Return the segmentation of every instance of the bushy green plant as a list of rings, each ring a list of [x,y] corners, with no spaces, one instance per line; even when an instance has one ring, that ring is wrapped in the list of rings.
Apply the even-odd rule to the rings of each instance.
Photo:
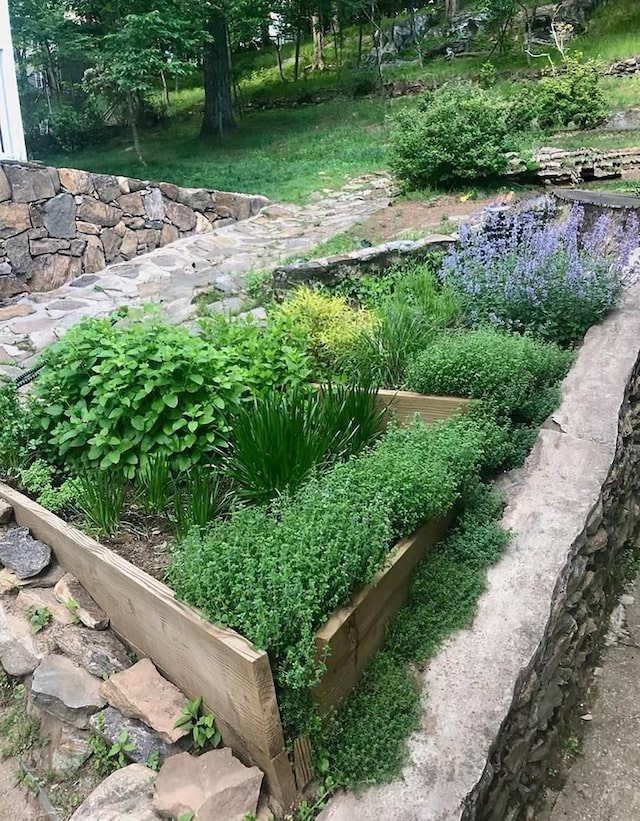
[[[490,177],[501,173],[506,168],[506,153],[512,147],[508,124],[509,107],[505,101],[476,86],[469,84],[453,85],[449,84],[426,96],[418,108],[405,109],[394,114],[394,125],[390,146],[390,165],[397,176],[409,189],[452,184]]]
[[[304,353],[283,339],[279,331],[263,333],[250,323],[226,321],[205,324],[201,335],[192,334],[187,328],[172,326],[154,315],[139,317],[122,324],[109,319],[87,320],[70,329],[61,341],[47,351],[45,368],[36,383],[36,394],[41,398],[40,417],[49,443],[60,458],[91,470],[116,471],[130,479],[151,457],[164,458],[175,473],[207,460],[213,447],[225,444],[230,420],[244,398],[273,384],[295,382],[307,376]]]
[[[15,477],[19,469],[24,467],[33,457],[41,445],[42,433],[37,420],[37,416],[31,410],[32,403],[21,397],[14,382],[0,382],[0,416],[2,423],[0,430],[0,471],[4,474]]]
[[[36,501],[44,507],[54,512],[67,511],[74,508],[82,489],[81,483],[75,478],[68,478],[61,480],[55,467],[42,459],[37,459],[28,467],[17,471],[18,481],[22,488],[34,497]]]
[[[568,125],[572,123],[583,129],[592,128],[602,123],[607,115],[607,102],[600,86],[600,75],[598,62],[593,60],[583,61],[580,52],[567,57],[565,65],[561,71],[554,71],[541,78],[535,86],[534,103],[538,123],[543,128],[551,128]]]
[[[373,439],[381,422],[382,413],[376,411],[375,390],[331,385],[318,391],[298,389],[286,391],[273,390],[241,408],[234,418],[230,452],[225,460],[225,472],[237,487],[239,497],[256,502],[266,502],[276,494],[297,489],[313,469],[334,458],[343,458],[359,451]]]
[[[304,334],[315,376],[331,374],[340,355],[352,345],[364,332],[375,324],[375,318],[371,312],[355,308],[349,305],[344,297],[332,295],[321,291],[301,286],[279,307],[275,314],[285,318],[291,328],[296,328]]]
[[[393,541],[412,532],[422,521],[441,516],[454,505],[463,486],[485,460],[485,433],[469,418],[459,417],[427,427],[419,421],[408,427],[391,429],[374,447],[312,478],[292,496],[280,498],[270,508],[252,507],[234,511],[228,519],[215,521],[207,532],[192,531],[176,545],[169,575],[179,597],[199,607],[211,621],[232,626],[260,647],[268,649],[280,693],[280,702],[287,726],[298,731],[308,730],[310,718],[309,688],[318,672],[314,663],[314,632],[336,607],[346,604],[354,591],[380,568]]]
[[[485,586],[486,568],[497,560],[508,544],[509,534],[498,525],[503,505],[499,494],[478,482],[472,482],[466,488],[457,522],[447,538],[418,565],[413,578],[408,601],[389,628],[385,648],[369,663],[356,689],[348,696],[314,737],[314,746],[328,763],[328,769],[338,783],[351,788],[373,782],[386,782],[397,775],[406,757],[406,737],[420,722],[420,694],[416,686],[413,669],[422,667],[448,634],[469,624],[473,616],[478,598]]]
[[[559,396],[556,384],[567,372],[573,360],[573,353],[562,349],[553,343],[541,342],[526,336],[506,333],[491,327],[478,330],[443,334],[415,359],[409,368],[408,383],[411,389],[421,393],[458,396],[483,400],[500,414],[516,422],[539,423],[557,406]]]
[[[295,386],[307,381],[312,374],[305,347],[306,337],[303,329],[278,312],[274,312],[265,324],[255,321],[251,316],[230,321],[225,317],[219,316],[203,319],[198,322],[201,339],[223,353],[225,358],[225,366],[242,384],[244,396],[255,396],[276,386],[284,388]]]

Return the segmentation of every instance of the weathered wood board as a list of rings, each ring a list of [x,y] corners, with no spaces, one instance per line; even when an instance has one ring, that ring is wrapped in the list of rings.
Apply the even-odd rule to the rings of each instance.
[[[74,575],[109,616],[113,630],[141,655],[149,657],[164,674],[189,697],[202,696],[206,709],[214,713],[224,743],[247,762],[255,763],[264,771],[269,792],[285,810],[290,807],[297,794],[293,774],[286,751],[270,663],[266,652],[253,649],[250,642],[234,631],[217,627],[202,619],[194,609],[177,601],[171,589],[12,488],[0,483],[0,496],[13,506],[17,524],[29,527],[32,535],[48,544],[63,567]]]
[[[401,424],[411,420],[417,415],[426,423],[448,418],[455,412],[469,405],[471,400],[457,397],[441,396],[433,396],[405,391],[384,390],[380,389],[377,394],[376,401],[379,408],[387,408],[384,422],[385,426],[391,419],[395,419]]]
[[[316,659],[325,661],[326,671],[313,692],[320,714],[325,713],[338,704],[356,685],[367,662],[384,644],[387,625],[406,601],[413,572],[428,550],[443,538],[454,516],[450,516],[426,523],[410,537],[399,542],[391,553],[387,566],[378,572],[373,582],[360,590],[354,597],[350,605],[336,611],[316,634]]]

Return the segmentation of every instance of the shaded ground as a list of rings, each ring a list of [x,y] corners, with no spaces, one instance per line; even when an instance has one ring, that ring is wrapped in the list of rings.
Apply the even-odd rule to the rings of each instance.
[[[14,758],[0,760],[0,819],[15,819],[15,821],[48,821],[48,817],[36,799],[19,783],[17,775],[18,771],[18,761]]]
[[[566,776],[564,787],[558,792],[548,791],[546,805],[536,817],[540,821],[633,821],[640,818],[640,702],[638,698],[638,683],[640,679],[640,575],[636,580],[631,595],[623,596],[622,601],[626,615],[626,631],[619,632],[617,642],[606,650],[591,692],[592,697],[584,715],[591,716],[591,720],[584,720],[584,731],[581,749]]]

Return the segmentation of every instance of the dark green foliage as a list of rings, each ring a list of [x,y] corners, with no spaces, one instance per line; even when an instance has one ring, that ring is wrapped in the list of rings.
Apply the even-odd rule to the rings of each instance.
[[[301,388],[286,391],[272,390],[250,403],[245,404],[234,418],[230,451],[225,460],[225,472],[237,487],[239,497],[255,502],[266,502],[276,494],[297,489],[313,469],[330,460],[345,458],[362,450],[376,435],[384,412],[376,411],[375,390],[330,385],[318,392]]]
[[[406,109],[396,113],[390,148],[390,166],[398,178],[410,188],[420,188],[457,183],[494,176],[503,172],[506,166],[506,153],[511,147],[508,123],[509,109],[508,104],[488,92],[470,84],[449,84],[426,96],[418,110]]]
[[[408,602],[390,627],[385,648],[368,666],[357,688],[336,711],[313,742],[329,763],[329,770],[337,781],[351,788],[374,781],[385,782],[397,775],[406,755],[405,740],[410,731],[419,726],[420,698],[409,665],[422,666],[448,634],[469,624],[473,617],[478,597],[484,589],[486,567],[498,559],[508,542],[509,536],[498,524],[502,507],[499,495],[476,481],[467,486],[456,526],[444,542],[427,556],[416,570]]]
[[[85,516],[89,524],[100,534],[111,535],[117,528],[121,520],[126,490],[126,483],[122,475],[116,472],[95,470],[83,476],[79,483],[79,490],[76,504]]]
[[[553,343],[540,342],[526,336],[505,333],[489,327],[473,331],[443,334],[411,364],[407,381],[411,389],[422,393],[469,397],[483,400],[501,414],[518,422],[538,424],[556,407],[558,400],[557,382],[567,373],[574,356],[572,352],[563,350]]]
[[[592,128],[600,124],[606,119],[608,108],[606,99],[599,85],[600,76],[598,63],[593,60],[582,62],[580,53],[568,57],[562,70],[554,72],[540,79],[536,85],[533,98],[535,110],[539,125],[543,128],[555,128],[573,123],[583,129]]]
[[[455,323],[460,313],[460,303],[452,288],[439,285],[429,263],[393,270],[377,283],[364,283],[361,289],[365,294],[371,294],[377,322],[356,338],[339,359],[339,368],[351,381],[362,380],[387,388],[401,388],[405,385],[407,364],[431,343],[443,329]]]
[[[418,422],[412,426],[390,430],[375,446],[311,479],[295,495],[278,500],[271,508],[247,508],[233,512],[228,520],[214,522],[206,533],[193,531],[176,546],[171,568],[171,580],[178,596],[201,609],[211,621],[232,626],[258,646],[269,650],[286,725],[294,732],[309,730],[309,687],[314,675],[314,633],[335,608],[348,602],[353,592],[380,568],[393,541],[409,534],[422,522],[442,515],[454,505],[461,489],[485,461],[485,432],[470,418],[459,417],[428,427]]]
[[[152,454],[136,474],[136,485],[140,493],[142,505],[145,511],[161,515],[165,512],[170,499],[172,478],[167,458],[159,454]]]
[[[47,438],[58,458],[90,469],[116,471],[131,479],[150,457],[165,458],[175,473],[206,460],[213,447],[225,444],[230,420],[244,398],[253,392],[288,380],[294,382],[307,377],[304,353],[290,344],[278,344],[278,334],[241,322],[205,326],[217,330],[197,337],[186,328],[173,326],[152,315],[118,325],[109,319],[87,320],[69,330],[62,340],[46,352],[46,366],[36,383],[36,391],[41,400],[40,416]]]
[[[174,521],[177,538],[184,536],[193,528],[203,528],[226,510],[232,500],[232,495],[223,479],[213,466],[205,465],[194,465],[178,477],[174,491]]]
[[[317,743],[329,760],[329,770],[337,783],[353,788],[368,782],[385,783],[396,777],[406,757],[405,740],[409,733],[420,726],[420,697],[416,684],[404,665],[400,664],[389,654],[383,651],[375,656],[367,667],[356,689],[347,699],[319,737]]]
[[[18,470],[25,467],[42,445],[42,431],[34,414],[31,409],[31,403],[22,400],[15,385],[10,382],[0,383],[0,416],[2,423],[0,430],[0,471],[11,476],[15,476]]]

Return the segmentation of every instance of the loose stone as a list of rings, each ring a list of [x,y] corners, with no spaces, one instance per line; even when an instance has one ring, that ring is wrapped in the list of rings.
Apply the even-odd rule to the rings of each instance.
[[[42,542],[31,538],[28,527],[20,527],[8,531],[0,541],[0,562],[10,569],[14,571],[19,578],[26,578],[37,575],[51,562],[51,549]]]
[[[66,573],[54,587],[55,597],[59,602],[73,610],[75,616],[86,626],[95,630],[105,630],[109,624],[109,619],[105,612],[100,608],[72,574]]]
[[[41,709],[77,728],[84,729],[88,727],[90,717],[105,705],[100,693],[100,681],[65,657],[51,654],[46,656],[35,672],[33,677],[30,696],[34,704]]]
[[[155,811],[152,804],[152,786],[156,775],[154,771],[140,764],[132,764],[115,772],[102,782],[73,814],[70,821],[121,821],[125,818],[129,821],[157,821],[161,818]]]

